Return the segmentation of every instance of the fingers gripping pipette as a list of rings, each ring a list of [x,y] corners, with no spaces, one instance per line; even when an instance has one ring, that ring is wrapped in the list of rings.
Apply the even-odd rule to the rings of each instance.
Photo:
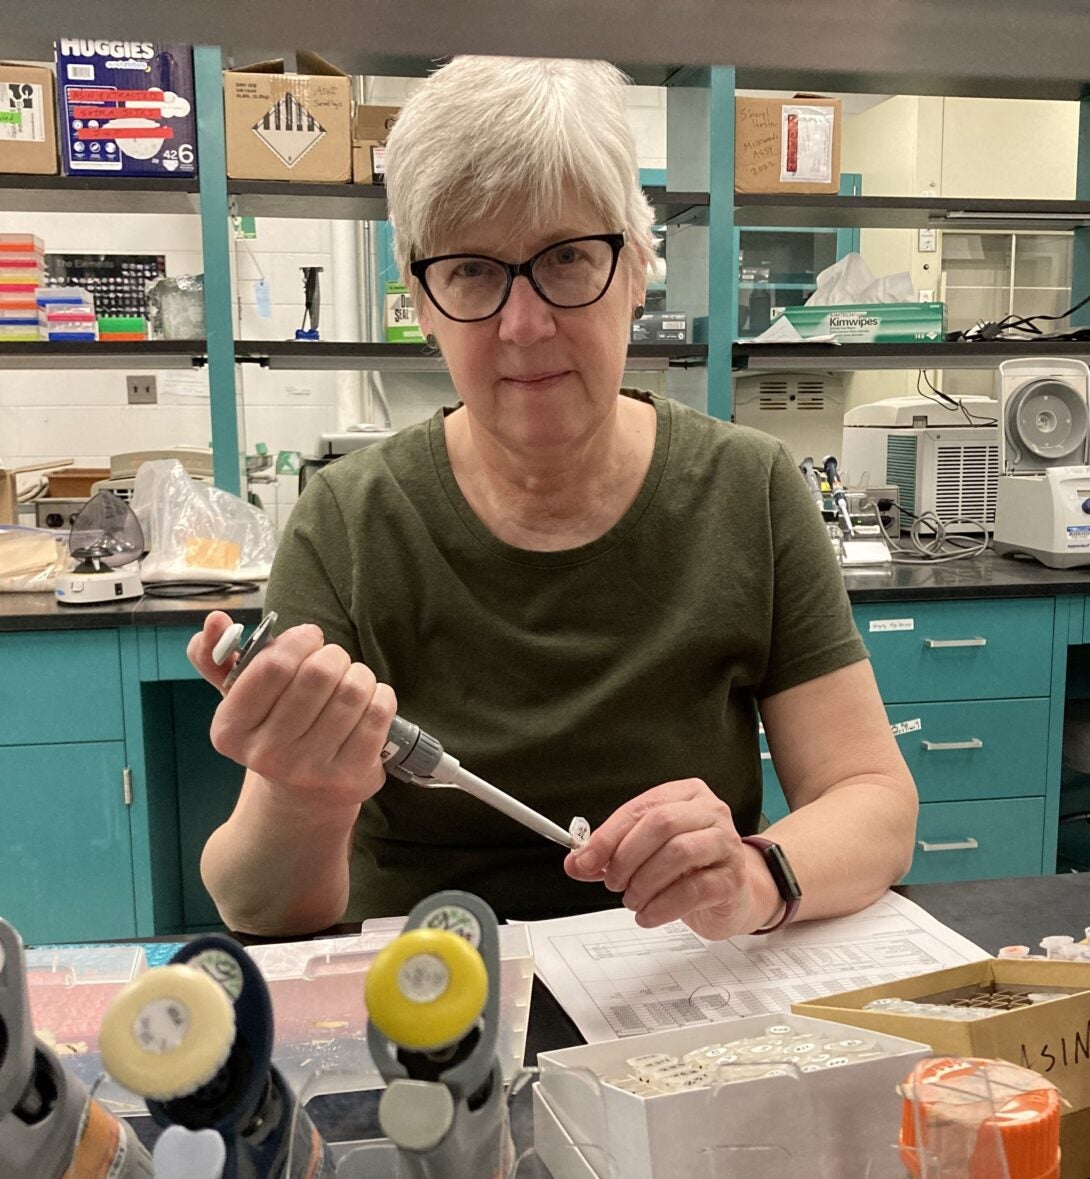
[[[837,459],[833,456],[828,454],[823,460],[823,467],[830,489],[834,503],[843,520],[846,533],[849,537],[854,535],[854,527],[851,520],[846,497],[838,472]]]
[[[583,818],[574,818],[568,831],[509,795],[463,768],[458,761],[445,751],[438,741],[415,724],[395,715],[380,757],[386,772],[403,781],[422,787],[456,787],[547,838],[569,849],[576,850],[585,844],[590,828]],[[272,636],[272,627],[278,617],[271,610],[242,649],[239,658],[224,682],[224,690],[228,689]],[[241,624],[231,624],[212,653],[216,663],[222,664],[236,648],[242,631]]]

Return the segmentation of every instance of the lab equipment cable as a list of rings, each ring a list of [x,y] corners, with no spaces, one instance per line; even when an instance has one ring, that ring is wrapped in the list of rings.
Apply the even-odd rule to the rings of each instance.
[[[980,556],[991,546],[989,535],[984,522],[964,517],[954,517],[943,520],[931,512],[917,514],[895,503],[892,499],[866,500],[862,506],[871,508],[878,526],[890,549],[892,562],[902,564],[927,565],[968,559]],[[909,545],[904,545],[892,536],[882,518],[882,514],[893,508],[912,518],[913,522],[908,534]],[[949,531],[953,525],[968,525],[980,532],[980,536],[970,536]],[[925,535],[925,528],[933,535]]]
[[[969,411],[962,400],[939,389],[926,375],[926,371],[921,369],[918,373],[916,385],[917,393],[927,400],[935,402],[944,408],[955,411],[960,411],[970,426],[998,426],[998,419],[985,417]],[[921,380],[927,384],[928,389],[936,396],[932,396],[921,388]]]
[[[144,583],[145,596],[168,598],[183,598],[205,596],[223,596],[257,592],[260,588],[257,582],[240,580],[179,580],[153,583]]]

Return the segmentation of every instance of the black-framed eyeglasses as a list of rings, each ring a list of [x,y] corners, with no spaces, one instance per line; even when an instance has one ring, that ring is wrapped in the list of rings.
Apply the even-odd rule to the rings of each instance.
[[[507,301],[515,278],[525,276],[537,294],[547,303],[555,307],[569,309],[588,306],[600,300],[608,289],[616,271],[619,255],[625,243],[624,233],[608,233],[566,239],[552,243],[525,261],[514,263],[479,254],[449,254],[410,262],[410,272],[421,284],[432,303],[447,318],[460,322],[478,322],[495,316]]]

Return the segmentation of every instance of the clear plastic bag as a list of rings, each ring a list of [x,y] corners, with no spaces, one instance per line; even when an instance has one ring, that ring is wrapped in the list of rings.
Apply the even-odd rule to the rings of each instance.
[[[17,526],[0,526],[0,592],[51,592],[55,590],[57,577],[74,565],[68,554],[67,533],[59,534],[48,530]]]
[[[276,546],[274,525],[264,511],[225,491],[194,481],[177,459],[143,462],[136,474],[131,505],[142,526],[149,551],[141,566],[141,578],[146,582],[186,579],[228,579],[267,580]]]

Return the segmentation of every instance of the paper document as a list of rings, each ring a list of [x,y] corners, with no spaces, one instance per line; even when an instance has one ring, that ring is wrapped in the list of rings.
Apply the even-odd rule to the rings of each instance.
[[[921,908],[892,892],[863,911],[850,917],[801,923],[765,936],[741,935],[719,942],[706,942],[680,921],[651,930],[636,926],[632,912],[622,909],[529,924],[536,972],[590,1043],[720,1020],[789,1010],[791,1003],[988,958],[989,954],[933,918]]]

